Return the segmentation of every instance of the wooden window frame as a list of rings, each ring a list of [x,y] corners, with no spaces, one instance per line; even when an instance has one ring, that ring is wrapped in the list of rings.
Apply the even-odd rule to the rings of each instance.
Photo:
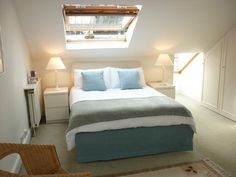
[[[137,16],[139,12],[140,11],[138,7],[134,6],[128,6],[108,5],[83,5],[65,4],[64,6],[63,4],[63,9],[64,25],[65,23],[64,29],[67,36],[67,32],[71,31],[72,32],[82,32],[85,30],[77,29],[76,28],[74,24],[72,28],[72,26],[69,22],[69,17],[72,16],[103,16],[101,15],[108,16],[113,16],[111,15],[120,16],[129,16],[133,17],[126,24],[122,29],[112,29],[112,27],[108,29],[108,28],[104,29],[100,28],[96,29],[97,28],[91,29],[91,31],[112,32],[118,32],[123,31],[126,33],[130,26]],[[82,40],[72,40],[66,39],[66,42],[70,43],[74,42],[78,42]],[[102,40],[93,39],[91,40],[85,39],[83,41],[100,41]],[[114,39],[103,39],[106,41],[115,41],[115,37]],[[120,39],[116,40],[120,41]]]

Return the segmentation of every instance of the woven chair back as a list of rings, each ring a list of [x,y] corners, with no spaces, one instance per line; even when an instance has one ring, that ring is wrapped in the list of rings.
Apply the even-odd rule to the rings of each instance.
[[[55,147],[52,145],[40,145],[20,144],[14,144],[0,143],[0,159],[1,159],[10,154],[14,153],[18,153],[21,157],[23,163],[27,173],[30,174],[35,175],[48,174],[52,174],[57,173],[57,171],[61,169],[61,167],[56,151]]]

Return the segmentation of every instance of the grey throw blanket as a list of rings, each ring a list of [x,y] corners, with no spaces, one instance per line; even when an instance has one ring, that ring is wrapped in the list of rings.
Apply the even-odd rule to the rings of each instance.
[[[78,102],[72,105],[69,124],[67,132],[77,127],[94,123],[119,120],[130,118],[153,116],[170,115],[177,116],[192,117],[191,112],[182,105],[171,99],[167,97],[161,96],[154,96],[156,97],[142,98],[120,99],[106,100],[84,101]]]

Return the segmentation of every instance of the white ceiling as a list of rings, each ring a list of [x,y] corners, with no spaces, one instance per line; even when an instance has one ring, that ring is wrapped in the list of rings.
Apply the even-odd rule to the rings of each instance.
[[[14,0],[19,19],[22,26],[33,58],[38,59],[50,54],[59,54],[65,58],[72,58],[117,57],[155,56],[160,52],[176,53],[177,52],[190,52],[203,51],[207,49],[212,45],[225,33],[236,24],[236,0],[98,0],[28,0]],[[98,4],[114,4],[139,5],[143,6],[130,43],[129,47],[124,49],[103,49],[65,50],[65,40],[63,27],[62,8],[63,3]]]

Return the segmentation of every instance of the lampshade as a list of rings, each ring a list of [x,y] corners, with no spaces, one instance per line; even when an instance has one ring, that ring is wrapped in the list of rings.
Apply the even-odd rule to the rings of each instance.
[[[60,57],[51,57],[46,67],[47,70],[55,70],[66,69],[66,68]]]
[[[157,59],[155,63],[156,66],[169,66],[173,65],[173,63],[168,54],[160,54]]]

